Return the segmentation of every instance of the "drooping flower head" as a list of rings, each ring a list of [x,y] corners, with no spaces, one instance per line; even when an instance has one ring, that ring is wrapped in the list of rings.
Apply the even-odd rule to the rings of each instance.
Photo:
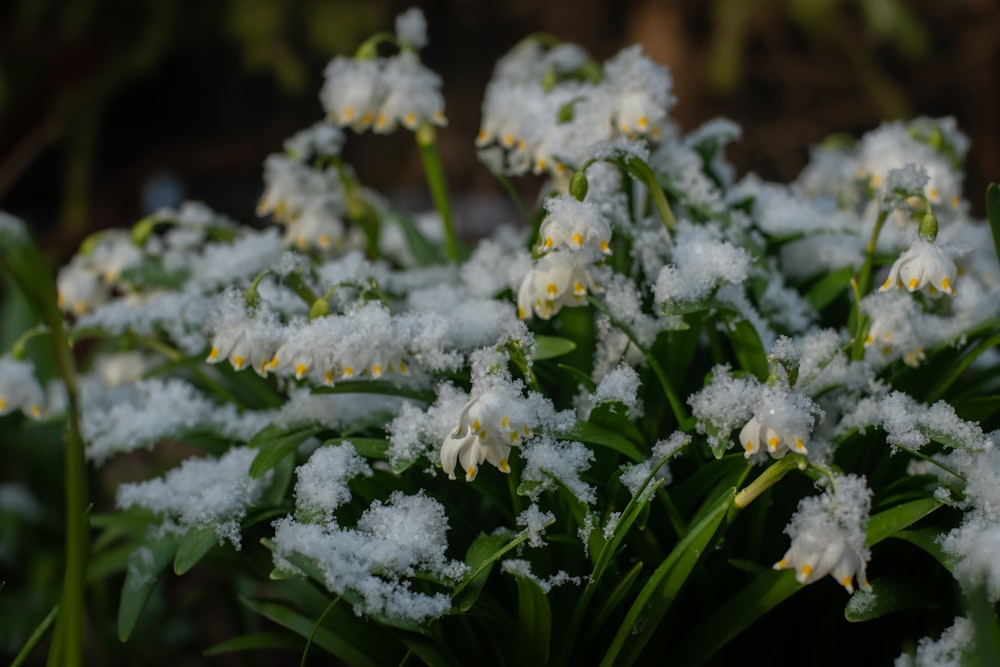
[[[831,485],[823,494],[802,499],[795,514],[785,530],[792,540],[790,548],[774,566],[777,570],[792,568],[796,569],[796,579],[803,584],[811,583],[829,574],[835,578],[849,593],[853,593],[855,577],[862,590],[871,591],[866,575],[866,565],[871,553],[864,547],[871,495],[864,478],[854,475],[836,475]]]

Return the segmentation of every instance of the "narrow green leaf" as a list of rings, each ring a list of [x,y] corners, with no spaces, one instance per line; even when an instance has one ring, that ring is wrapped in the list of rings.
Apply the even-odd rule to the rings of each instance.
[[[944,552],[940,542],[942,531],[931,528],[924,529],[901,530],[894,533],[891,537],[909,542],[920,548],[935,559],[939,564],[951,573],[954,573],[954,560]]]
[[[635,662],[650,639],[656,632],[661,621],[720,526],[735,495],[737,489],[733,488],[706,502],[702,518],[692,526],[688,533],[677,545],[649,578],[630,609],[604,657],[602,665],[630,665]]]
[[[1000,187],[997,183],[992,183],[987,187],[986,200],[986,205],[987,215],[993,239],[995,251],[998,258],[1000,258]]]
[[[630,591],[643,567],[643,563],[639,561],[630,570],[620,577],[613,590],[606,596],[601,605],[596,611],[590,625],[595,631],[599,630],[621,602]]]
[[[709,614],[695,630],[686,634],[675,651],[664,659],[664,664],[673,664],[693,666],[705,663],[719,650],[758,619],[804,586],[798,583],[793,570],[767,570],[757,577],[747,586]]]
[[[181,576],[188,571],[219,543],[214,527],[191,527],[180,540],[174,560],[174,573]]]
[[[467,549],[464,561],[470,572],[477,572],[474,576],[468,579],[461,594],[455,596],[454,603],[462,612],[467,611],[474,605],[488,578],[492,567],[492,561],[487,562],[489,558],[504,546],[507,538],[501,535],[488,535],[484,533],[480,533]],[[485,562],[486,568],[482,567]]]
[[[817,311],[821,311],[838,297],[848,292],[850,281],[855,272],[854,267],[845,267],[839,270],[826,274],[809,288],[806,295],[809,302]]]
[[[408,398],[420,401],[429,404],[436,400],[433,392],[424,391],[398,386],[390,381],[382,380],[350,380],[337,383],[333,386],[322,386],[313,388],[311,393],[316,394],[375,394]]]
[[[202,656],[212,656],[234,652],[264,650],[286,650],[299,652],[303,649],[304,641],[300,638],[282,632],[257,632],[236,637],[223,641],[204,650]]]
[[[634,462],[642,462],[645,458],[635,445],[629,439],[614,431],[591,423],[578,421],[571,429],[555,434],[558,438],[577,441],[606,447],[625,455]]]
[[[745,319],[734,320],[728,317],[728,326],[730,333],[730,342],[733,346],[733,350],[741,369],[749,371],[760,380],[764,380],[768,374],[767,356],[759,336],[753,326]]]
[[[932,497],[928,497],[893,507],[870,517],[867,529],[866,546],[871,546],[904,529],[941,507],[943,503]]]
[[[401,631],[397,631],[394,636],[425,664],[431,667],[454,667],[459,663],[442,651],[442,647],[435,641],[423,635]]]
[[[296,455],[295,451],[291,451],[274,466],[272,479],[270,485],[265,491],[261,500],[257,505],[264,508],[269,507],[282,506],[285,501],[286,495],[291,485],[296,461]]]
[[[518,590],[518,615],[517,628],[519,664],[526,665],[548,665],[551,637],[551,610],[548,599],[536,580],[529,576],[514,572]]]
[[[931,596],[913,582],[895,577],[884,577],[870,581],[871,590],[870,594],[860,590],[856,590],[845,606],[844,615],[846,620],[853,623],[870,621],[901,610],[920,608],[931,608],[941,602]]]
[[[441,262],[442,257],[438,250],[439,246],[430,242],[410,217],[401,215],[397,215],[390,218],[400,226],[409,248],[418,266],[431,266]]]
[[[149,538],[130,558],[121,594],[118,617],[118,632],[121,642],[127,642],[144,608],[149,596],[165,569],[174,557],[178,547],[178,536],[169,533]],[[151,528],[151,535],[156,533]]]
[[[568,373],[583,387],[589,392],[593,392],[597,386],[587,374],[574,367],[570,366],[566,364],[558,363],[556,367]]]
[[[470,568],[469,574],[456,586],[452,592],[452,596],[453,600],[461,599],[462,592],[475,581],[478,576],[483,572],[489,569],[501,557],[524,542],[530,537],[528,531],[523,531],[515,536],[492,553],[481,560],[477,566]],[[546,524],[546,527],[555,521]]]
[[[968,615],[974,626],[974,653],[976,660],[971,662],[982,667],[1000,665],[1000,627],[994,602],[988,593],[984,584],[980,583],[969,591],[967,601]]]
[[[323,445],[335,444],[343,440],[350,442],[361,456],[374,459],[385,460],[388,458],[389,441],[383,439],[352,437],[341,439],[328,441]]]
[[[300,443],[323,430],[324,426],[314,423],[290,425],[270,424],[260,431],[249,441],[248,446],[260,450],[250,466],[249,474],[254,479],[259,479],[269,470],[277,466],[282,459],[297,448]]]
[[[340,628],[335,632],[324,627],[316,628],[313,620],[303,616],[292,609],[280,603],[240,596],[241,602],[255,612],[277,624],[290,630],[304,638],[313,637],[312,642],[347,664],[358,667],[380,667],[380,662],[372,656],[373,651],[354,645],[350,640],[350,628]]]
[[[27,661],[40,641],[52,626],[57,616],[59,608],[57,603],[39,624],[10,664],[10,667],[19,667]],[[5,582],[0,582],[0,591],[2,591],[2,584]]]
[[[559,357],[568,354],[576,349],[576,343],[572,340],[554,336],[536,335],[535,340],[536,344],[533,356],[533,361],[539,361]]]

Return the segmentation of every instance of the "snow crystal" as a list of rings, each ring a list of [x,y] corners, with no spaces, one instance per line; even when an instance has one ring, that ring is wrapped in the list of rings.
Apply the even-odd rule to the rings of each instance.
[[[300,516],[322,520],[330,520],[337,508],[351,499],[351,493],[348,483],[353,477],[360,476],[371,477],[372,473],[364,458],[360,456],[349,441],[345,441],[338,445],[329,445],[321,447],[312,454],[307,462],[295,469],[297,479],[295,490],[296,509]]]
[[[589,467],[594,458],[593,452],[581,443],[561,441],[542,436],[534,440],[522,449],[526,465],[521,477],[523,481],[538,484],[529,490],[528,496],[537,501],[543,492],[557,490],[556,479],[581,502],[588,504],[596,503],[596,489],[583,481],[580,477]]]

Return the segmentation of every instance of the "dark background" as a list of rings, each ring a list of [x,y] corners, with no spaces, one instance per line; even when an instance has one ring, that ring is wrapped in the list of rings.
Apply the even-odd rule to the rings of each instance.
[[[996,88],[1000,80],[1000,2],[996,0],[739,0],[515,1],[427,0],[422,2],[323,0],[8,0],[0,4],[0,208],[27,220],[54,261],[65,260],[88,231],[131,224],[143,215],[142,190],[152,177],[182,185],[184,194],[248,223],[261,190],[261,163],[289,135],[323,116],[318,97],[324,64],[337,53],[351,53],[361,40],[379,30],[392,29],[394,14],[414,4],[425,9],[431,38],[423,59],[443,77],[450,126],[440,133],[441,149],[463,228],[475,236],[507,216],[506,208],[484,203],[502,201],[499,189],[475,159],[472,143],[478,128],[481,98],[495,61],[526,34],[543,31],[580,44],[601,60],[638,41],[652,58],[671,67],[679,102],[672,113],[685,132],[720,114],[741,123],[745,137],[728,152],[741,174],[751,170],[773,180],[792,180],[808,158],[808,148],[834,131],[858,136],[884,119],[952,115],[972,140],[965,193],[982,216],[985,185],[1000,178],[1000,116]],[[390,136],[351,136],[346,151],[364,180],[403,202],[420,205],[422,172],[408,132]]]

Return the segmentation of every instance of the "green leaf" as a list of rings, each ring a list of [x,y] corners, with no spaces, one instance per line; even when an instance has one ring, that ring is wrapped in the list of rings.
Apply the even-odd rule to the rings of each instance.
[[[939,540],[943,535],[940,530],[932,528],[923,529],[901,530],[894,533],[891,537],[909,542],[923,550],[931,556],[943,567],[951,573],[954,573],[954,562],[944,551]]]
[[[255,612],[277,624],[290,630],[307,639],[312,635],[312,642],[347,664],[358,667],[380,667],[381,663],[372,656],[373,651],[355,645],[349,640],[350,628],[338,628],[339,632],[335,632],[323,627],[315,628],[315,621],[303,616],[292,609],[280,603],[240,596],[241,602]]]
[[[396,630],[395,635],[398,640],[405,645],[410,652],[430,667],[453,667],[458,663],[449,656],[442,652],[440,645],[434,641],[422,635]]]
[[[469,574],[458,584],[452,592],[452,596],[453,600],[461,599],[461,595],[466,588],[472,584],[481,573],[487,570],[501,557],[527,540],[530,536],[527,531],[522,531],[514,536],[511,540],[498,548],[483,559],[474,567],[470,568]],[[554,519],[546,524],[545,527],[550,526]]]
[[[596,611],[590,624],[594,628],[601,628],[609,617],[630,591],[643,567],[643,563],[639,561],[631,569],[619,578],[614,588],[604,599],[600,607]]]
[[[572,340],[554,336],[536,335],[535,340],[536,344],[533,356],[533,361],[539,361],[563,356],[570,353],[576,349],[576,343]]]
[[[749,371],[761,381],[768,377],[768,367],[767,356],[757,331],[746,319],[740,319],[726,318],[730,334],[729,338],[735,355],[741,369]]]
[[[438,245],[430,242],[409,216],[396,215],[391,217],[400,227],[411,253],[419,266],[430,266],[440,263],[442,257],[438,250]]]
[[[641,462],[646,458],[629,439],[616,432],[591,423],[578,421],[572,428],[555,434],[560,439],[581,441],[580,442],[602,446],[616,451],[626,456],[634,462]]]
[[[389,442],[383,439],[352,437],[339,440],[330,440],[324,443],[324,445],[336,444],[345,440],[353,445],[358,454],[364,457],[381,460],[387,460],[388,456]]]
[[[856,591],[845,606],[844,615],[849,622],[863,622],[879,618],[897,611],[918,608],[932,608],[941,602],[911,581],[896,577],[885,577],[869,582],[872,590],[870,594],[860,590]]]
[[[648,642],[657,631],[660,622],[672,604],[689,575],[702,556],[725,517],[736,492],[735,486],[705,504],[701,519],[691,527],[688,533],[676,546],[650,577],[637,596],[604,657],[601,665],[631,665],[637,659]]]
[[[902,530],[941,507],[944,503],[932,497],[928,497],[895,506],[870,517],[867,529],[866,546],[872,546]]]
[[[1000,187],[997,183],[992,183],[987,187],[986,200],[986,205],[987,215],[993,239],[995,252],[998,258],[1000,258]]]
[[[252,479],[259,479],[269,470],[278,465],[289,453],[294,452],[300,443],[323,430],[323,426],[316,423],[298,424],[290,426],[273,423],[260,430],[249,442],[248,446],[260,450],[249,468],[249,473]]]
[[[810,287],[806,295],[809,302],[817,311],[821,311],[837,298],[848,291],[850,282],[855,272],[854,267],[845,267],[839,270],[826,274]]]
[[[526,665],[548,665],[551,639],[551,610],[548,599],[536,580],[529,576],[514,572],[518,590],[518,613],[517,628],[519,664]]]
[[[484,533],[480,533],[467,549],[464,561],[470,572],[477,573],[466,580],[461,593],[454,596],[454,605],[464,612],[468,611],[474,604],[488,579],[494,560],[488,560],[503,547],[508,538],[501,535],[488,535]]]
[[[351,380],[339,382],[333,386],[322,386],[313,388],[311,393],[316,394],[374,394],[390,396],[397,396],[417,400],[429,404],[436,400],[433,392],[424,391],[398,386],[390,381],[382,380],[361,380]]]
[[[798,583],[793,570],[767,570],[757,577],[747,586],[708,615],[698,627],[685,635],[674,652],[664,659],[664,664],[702,665],[718,651],[762,616],[803,587]]]
[[[150,535],[154,535],[143,544],[130,558],[121,594],[118,616],[118,632],[121,642],[127,642],[145,606],[149,596],[167,566],[173,558],[178,548],[178,536],[170,533],[155,535],[155,529],[151,529]]]
[[[560,363],[559,362],[556,367],[568,373],[583,387],[589,392],[595,391],[597,385],[593,381],[587,374],[574,367]]]
[[[994,602],[988,594],[984,584],[978,584],[968,592],[967,604],[969,617],[973,624],[974,630],[974,653],[976,660],[971,663],[983,666],[1000,665],[1000,630]]]
[[[174,573],[181,576],[188,571],[202,559],[213,548],[220,543],[213,526],[191,527],[179,541],[174,561]]]
[[[213,656],[231,652],[265,650],[285,650],[301,652],[304,646],[304,641],[300,638],[281,632],[258,632],[244,635],[223,641],[204,650],[202,656]]]
[[[173,289],[178,289],[186,282],[190,275],[190,271],[186,269],[175,271],[169,271],[161,263],[152,261],[147,258],[141,265],[122,271],[122,278],[133,285],[140,287],[151,287]]]

